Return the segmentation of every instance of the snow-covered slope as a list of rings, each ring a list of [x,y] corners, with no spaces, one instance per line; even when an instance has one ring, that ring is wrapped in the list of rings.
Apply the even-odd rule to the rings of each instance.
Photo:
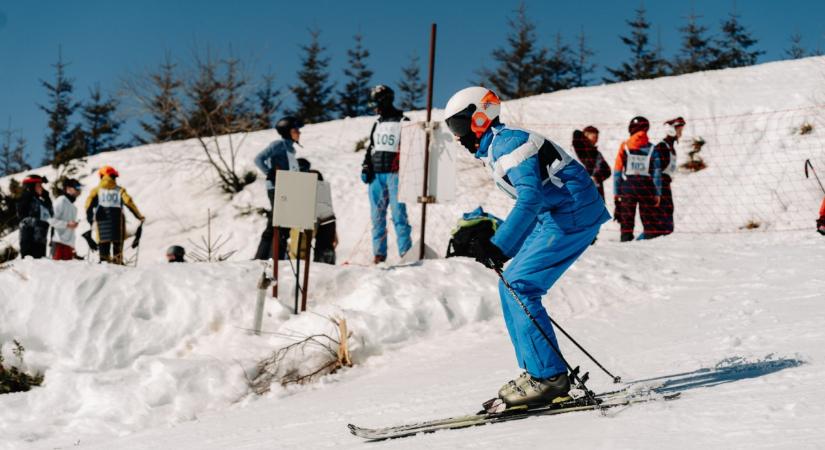
[[[16,261],[0,272],[0,343],[17,337],[26,347],[29,367],[46,371],[46,385],[29,393],[0,396],[0,444],[14,449],[27,441],[42,449],[92,443],[103,448],[181,447],[186,448],[309,448],[360,444],[345,433],[346,422],[377,425],[472,411],[516,370],[500,315],[494,274],[468,260],[427,260],[423,265],[385,269],[363,267],[371,258],[367,195],[358,177],[362,155],[352,149],[369,132],[370,117],[306,126],[300,151],[332,184],[340,238],[339,266],[313,265],[308,315],[291,316],[291,294],[268,302],[263,337],[250,337],[256,281],[264,267],[250,260],[266,220],[253,212],[267,203],[261,179],[231,198],[218,189],[195,141],[139,147],[89,158],[82,181],[88,186],[95,184],[94,168],[110,163],[121,172],[121,181],[147,217],[137,269],[74,262]],[[802,360],[801,366],[722,386],[688,392],[678,403],[633,408],[608,422],[587,414],[436,435],[388,444],[415,448],[526,444],[547,447],[549,436],[577,448],[614,447],[659,448],[664,440],[678,447],[825,446],[818,424],[825,420],[825,409],[816,402],[825,370],[822,360],[825,243],[811,232],[715,234],[691,234],[698,231],[736,231],[749,220],[759,221],[767,231],[811,228],[821,196],[801,171],[806,158],[825,168],[821,134],[822,57],[746,68],[571,90],[505,103],[503,121],[538,130],[566,146],[573,129],[592,123],[601,128],[601,149],[611,161],[630,117],[643,113],[653,121],[652,138],[662,137],[660,121],[680,114],[688,120],[686,139],[703,136],[708,170],[679,176],[675,182],[678,234],[650,242],[618,244],[612,224],[546,299],[551,312],[608,365],[629,380],[692,371],[732,358]],[[357,365],[314,386],[275,390],[261,399],[247,394],[246,381],[257,361],[301,336],[332,332],[327,317],[346,316],[352,332]],[[441,254],[458,214],[479,205],[504,216],[511,202],[492,188],[483,167],[460,151],[457,202],[428,209],[427,242]],[[164,248],[206,237],[207,210],[211,211],[212,235],[229,239],[224,250],[238,250],[229,263],[170,266],[162,263]],[[253,170],[252,157],[276,136],[272,130],[247,135],[237,159],[243,170]],[[595,388],[608,388],[606,379],[565,343],[565,350],[593,373]],[[289,264],[281,263],[282,293],[292,292]],[[815,125],[811,134],[793,133],[804,120]],[[411,221],[417,234],[419,207],[411,206]]]

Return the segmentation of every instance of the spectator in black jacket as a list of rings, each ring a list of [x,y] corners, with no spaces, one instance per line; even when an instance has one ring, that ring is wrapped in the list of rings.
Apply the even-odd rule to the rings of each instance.
[[[23,181],[24,190],[16,205],[16,211],[20,227],[20,257],[30,256],[37,259],[45,257],[48,239],[49,221],[53,214],[52,202],[48,193],[42,185],[48,182],[47,178],[33,174],[26,177]]]

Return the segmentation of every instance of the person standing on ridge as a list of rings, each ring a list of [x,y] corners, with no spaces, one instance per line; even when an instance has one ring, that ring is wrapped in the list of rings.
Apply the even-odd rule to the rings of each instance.
[[[585,168],[596,186],[602,198],[604,199],[604,189],[603,184],[611,175],[611,169],[601,153],[598,149],[597,145],[599,134],[599,130],[592,125],[584,128],[583,131],[575,130],[573,136],[573,147],[579,160]]]
[[[391,207],[391,214],[396,233],[399,255],[403,256],[411,247],[411,228],[409,224],[405,204],[398,202],[398,183],[399,155],[401,132],[401,122],[410,120],[393,106],[394,94],[392,89],[384,85],[377,85],[370,93],[371,102],[379,116],[374,124],[370,133],[370,139],[362,165],[361,180],[368,185],[371,212],[374,264],[385,262],[387,255],[387,238],[386,219],[387,207]]]
[[[275,179],[277,170],[300,171],[300,165],[296,155],[295,145],[300,145],[301,129],[304,123],[298,118],[291,116],[287,116],[276,122],[275,129],[282,139],[274,141],[256,156],[254,162],[258,169],[265,175],[267,192],[270,207],[268,213],[266,227],[262,234],[254,259],[266,260],[272,257],[272,241],[274,234],[272,223],[272,217],[274,205]],[[278,260],[285,259],[289,234],[289,228],[279,228],[279,251]]]
[[[52,202],[47,191],[43,188],[43,184],[48,182],[47,178],[32,173],[22,180],[24,190],[16,204],[16,212],[20,229],[20,257],[30,256],[36,259],[45,257],[48,237],[49,221],[53,214]]]
[[[681,137],[686,122],[681,116],[665,122],[666,128],[666,137],[654,148],[655,156],[660,161],[661,171],[661,195],[654,201],[658,209],[658,217],[656,221],[657,233],[651,237],[671,234],[674,229],[674,205],[671,187],[672,178],[677,168],[677,155],[674,147]],[[658,181],[654,178],[654,184]]]
[[[614,164],[614,186],[615,214],[621,229],[620,241],[624,242],[633,241],[636,210],[637,204],[644,230],[638,239],[648,239],[656,237],[660,234],[657,227],[658,214],[658,205],[661,200],[662,192],[661,176],[662,172],[661,162],[648,138],[649,122],[645,117],[637,116],[631,120],[628,127],[629,139],[621,144]]]
[[[446,124],[459,142],[490,169],[494,184],[516,201],[505,222],[498,226],[492,238],[474,242],[470,247],[475,259],[500,274],[499,290],[505,322],[514,347],[518,365],[525,373],[501,387],[497,395],[508,406],[547,404],[568,399],[570,384],[567,365],[561,355],[549,316],[540,299],[591,244],[601,225],[609,220],[610,216],[587,170],[562,148],[534,132],[507,127],[499,120],[500,100],[494,92],[484,87],[469,87],[455,93],[447,103],[444,114]],[[519,301],[523,303],[536,323],[522,310]],[[501,268],[511,258],[511,262],[502,275]]]
[[[99,169],[100,184],[91,190],[85,204],[87,220],[92,227],[96,221],[99,251],[101,262],[106,262],[123,265],[123,243],[126,238],[126,220],[123,210],[124,205],[142,224],[145,219],[126,190],[117,184],[118,172],[114,167],[105,165]]]
[[[77,207],[73,204],[79,195],[82,187],[78,180],[70,178],[63,181],[61,190],[62,194],[54,201],[54,213],[49,222],[54,231],[51,241],[53,246],[52,260],[73,260],[75,255],[75,231],[78,225],[77,218]]]

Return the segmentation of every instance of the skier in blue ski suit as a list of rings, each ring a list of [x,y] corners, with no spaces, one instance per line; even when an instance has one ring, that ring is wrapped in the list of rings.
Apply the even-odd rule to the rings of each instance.
[[[401,122],[409,120],[393,106],[394,96],[392,89],[384,85],[377,85],[371,92],[370,97],[379,116],[370,133],[370,142],[362,165],[361,180],[369,185],[368,191],[370,200],[372,228],[372,244],[375,264],[386,261],[387,249],[387,238],[386,217],[388,205],[390,207],[392,220],[395,227],[399,254],[403,256],[411,247],[411,228],[408,221],[405,203],[398,202],[398,185],[399,153]]]
[[[515,200],[515,204],[504,222],[489,241],[478,242],[474,252],[475,258],[487,266],[499,270],[507,260],[512,259],[503,276],[557,348],[558,346],[548,314],[541,302],[542,298],[559,278],[592,243],[601,225],[610,219],[604,203],[586,169],[559,146],[533,132],[508,127],[498,121],[500,101],[493,91],[480,87],[471,87],[458,92],[450,100],[445,111],[446,122],[459,141],[490,169],[496,185]],[[500,281],[499,288],[505,322],[514,347],[518,364],[526,373],[502,387],[498,395],[509,405],[546,402],[566,394],[569,389],[566,366],[510,293],[504,283]]]

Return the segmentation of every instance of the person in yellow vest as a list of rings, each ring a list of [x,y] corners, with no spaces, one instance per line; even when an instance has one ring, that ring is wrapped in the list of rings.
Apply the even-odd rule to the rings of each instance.
[[[139,221],[144,222],[145,218],[140,212],[131,197],[122,187],[118,186],[116,180],[119,174],[112,166],[104,166],[99,169],[100,182],[98,186],[92,189],[86,201],[86,212],[87,220],[91,227],[96,221],[98,242],[101,261],[119,264],[123,264],[123,243],[126,238],[124,207],[128,208]]]

